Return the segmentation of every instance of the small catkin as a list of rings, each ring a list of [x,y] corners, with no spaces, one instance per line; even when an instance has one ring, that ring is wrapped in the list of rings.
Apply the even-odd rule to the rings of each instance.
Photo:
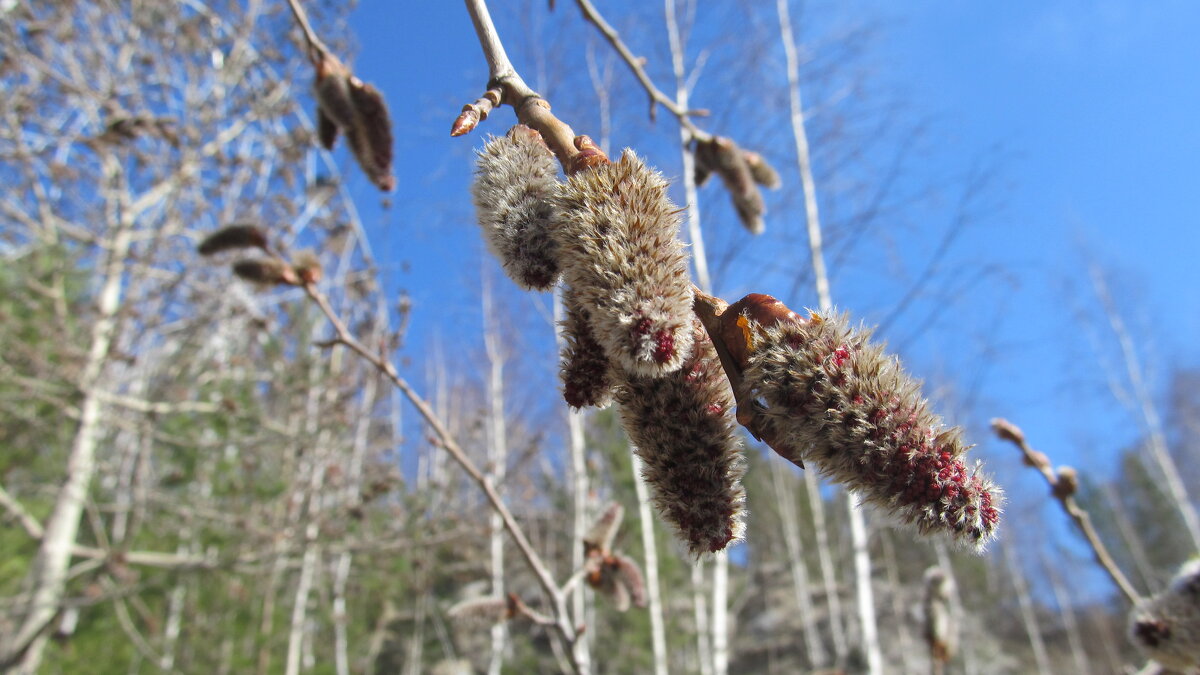
[[[894,513],[923,534],[942,533],[980,549],[995,536],[1002,496],[998,487],[962,460],[966,450],[959,428],[946,429],[921,396],[920,383],[905,372],[898,360],[870,341],[869,331],[851,328],[845,316],[812,314],[807,320],[797,317],[764,326],[745,311],[737,317],[744,330],[749,353],[743,377],[747,400],[763,400],[767,409],[761,413],[769,430],[797,455],[786,458],[814,464],[823,474],[859,493],[864,499]]]
[[[696,160],[697,166],[720,176],[728,192],[740,220],[746,229],[753,234],[761,234],[765,228],[762,217],[765,212],[765,205],[758,187],[755,175],[744,151],[729,138],[714,137],[710,140],[698,142],[696,146]]]
[[[923,634],[930,651],[930,658],[944,664],[952,658],[956,648],[957,638],[957,622],[954,616],[951,600],[951,579],[940,567],[931,567],[924,573],[925,591],[922,605],[923,623]]]
[[[679,369],[690,354],[692,339],[692,292],[684,248],[677,238],[681,211],[669,201],[664,177],[647,166],[629,149],[619,162],[599,165],[572,175],[559,193],[560,222],[553,231],[564,276],[588,314],[593,334],[616,366],[632,375],[656,377]]]
[[[608,356],[593,334],[586,309],[581,306],[574,292],[568,287],[564,287],[562,297],[566,317],[562,323],[562,333],[564,340],[560,365],[560,378],[563,384],[563,396],[568,405],[577,409],[588,407],[605,408],[611,403],[615,385]]]
[[[692,327],[693,352],[680,369],[663,377],[625,376],[617,391],[622,423],[643,462],[643,476],[652,491],[653,501],[662,518],[673,526],[694,555],[719,551],[742,537],[745,493],[741,483],[744,467],[739,436],[732,413],[735,401],[713,345],[697,320]]]
[[[243,280],[263,286],[272,286],[281,284],[298,285],[302,283],[294,269],[286,263],[275,259],[244,259],[235,262],[232,266],[233,273]]]
[[[314,92],[318,104],[317,129],[318,140],[327,149],[332,148],[339,130],[346,136],[347,142],[361,167],[373,183],[382,190],[389,191],[395,188],[395,179],[392,174],[393,148],[390,115],[380,92],[351,74],[349,68],[333,55],[326,53],[318,64]]]
[[[1130,638],[1144,653],[1164,667],[1181,673],[1188,672],[1200,665],[1200,558],[1193,558],[1182,566],[1165,590],[1140,604],[1131,610],[1129,628]]]
[[[537,132],[522,125],[515,125],[506,136],[492,138],[478,154],[472,193],[478,221],[489,249],[500,262],[506,274],[522,288],[541,291],[550,289],[559,277],[555,243],[550,234],[558,215],[553,199],[558,189],[557,165],[553,155]]]
[[[257,248],[266,249],[268,243],[266,234],[257,226],[246,224],[234,224],[217,230],[202,240],[197,249],[200,254],[205,256],[214,255],[221,252],[247,248]]]
[[[486,596],[463,600],[451,607],[447,612],[447,616],[457,623],[465,627],[476,628],[484,628],[494,624],[503,622],[513,617],[515,613],[512,602],[508,597]]]

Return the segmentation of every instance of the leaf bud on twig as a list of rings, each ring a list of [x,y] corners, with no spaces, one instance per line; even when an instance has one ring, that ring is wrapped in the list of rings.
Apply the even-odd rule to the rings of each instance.
[[[678,241],[679,211],[667,197],[667,183],[660,174],[648,167],[629,149],[619,162],[600,165],[572,175],[559,193],[560,220],[553,232],[564,277],[588,315],[593,333],[613,363],[628,373],[654,377],[679,369],[688,355],[692,344],[692,292],[683,245]]]
[[[1053,493],[1055,497],[1061,500],[1074,495],[1078,489],[1078,476],[1076,470],[1068,466],[1061,466],[1057,471],[1057,476],[1053,488]]]
[[[477,217],[489,249],[500,262],[507,276],[524,289],[547,290],[555,284],[559,275],[555,243],[550,234],[559,215],[553,199],[558,189],[557,166],[553,155],[537,132],[523,125],[515,125],[505,136],[492,138],[478,154],[472,193]]]

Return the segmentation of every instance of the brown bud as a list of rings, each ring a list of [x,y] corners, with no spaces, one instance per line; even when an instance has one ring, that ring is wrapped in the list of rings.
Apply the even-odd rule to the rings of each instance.
[[[314,89],[318,105],[318,139],[327,148],[331,148],[339,129],[344,134],[351,149],[368,178],[382,190],[389,191],[395,187],[395,180],[391,173],[392,155],[391,123],[387,108],[382,96],[375,88],[353,76],[348,68],[332,54],[325,54],[317,65],[317,74]]]
[[[611,161],[599,146],[587,135],[575,136],[574,145],[579,154],[574,157],[566,171],[568,175],[611,163]]]
[[[320,145],[327,150],[332,150],[336,141],[338,133],[338,125],[325,113],[324,108],[318,106],[317,113],[317,134]]]
[[[762,216],[765,212],[765,206],[744,152],[730,139],[722,137],[713,137],[696,143],[696,159],[698,166],[703,166],[721,177],[742,223],[752,234],[760,234],[763,230]]]
[[[603,554],[611,553],[613,541],[620,526],[623,515],[623,508],[618,502],[612,502],[595,522],[583,538],[583,542],[587,551],[597,551]]]
[[[991,420],[991,425],[994,432],[1001,440],[1005,440],[1020,445],[1025,444],[1025,438],[1021,429],[1006,419],[1002,418],[995,418]]]
[[[225,226],[206,237],[199,245],[197,250],[202,255],[208,256],[224,251],[247,248],[267,248],[267,235],[256,226],[247,224]]]
[[[780,301],[769,295],[752,293],[732,304],[720,316],[721,325],[720,336],[730,354],[740,368],[745,368],[750,355],[756,348],[760,337],[757,333],[766,328],[785,322],[803,322],[804,320]]]
[[[1057,471],[1057,479],[1053,487],[1053,493],[1056,498],[1063,499],[1072,496],[1077,492],[1078,486],[1078,478],[1076,470],[1068,466],[1062,466]]]
[[[1023,463],[1027,466],[1040,469],[1051,466],[1048,456],[1041,452],[1033,450],[1031,450],[1023,455]]]

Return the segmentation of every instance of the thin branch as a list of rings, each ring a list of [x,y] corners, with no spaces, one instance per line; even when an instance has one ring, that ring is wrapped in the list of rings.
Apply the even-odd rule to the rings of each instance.
[[[586,20],[593,24],[623,59],[652,101],[651,114],[653,118],[655,103],[661,105],[674,115],[694,139],[701,141],[711,140],[712,135],[698,128],[689,117],[705,115],[707,111],[699,110],[692,110],[677,104],[675,100],[657,88],[644,70],[644,59],[634,55],[615,29],[611,26],[588,0],[575,0]]]
[[[1054,497],[1079,528],[1091,547],[1096,561],[1109,575],[1130,603],[1136,605],[1142,600],[1140,595],[1119,567],[1100,538],[1092,523],[1089,513],[1078,504],[1074,497],[1077,478],[1073,470],[1068,474],[1061,470],[1055,471],[1046,455],[1031,448],[1019,427],[1002,418],[995,418],[990,423],[997,436],[1016,445],[1022,452],[1025,464],[1034,468],[1044,477]]]
[[[298,0],[286,0],[303,34],[307,44],[309,60],[315,65],[321,60],[324,55],[330,53],[329,49],[316,34],[311,25],[303,8],[299,5]]]
[[[549,596],[556,619],[554,626],[559,637],[570,646],[577,638],[577,633],[569,621],[564,594],[489,479],[466,454],[427,402],[419,396],[407,381],[399,375],[391,361],[370,349],[354,337],[333,309],[325,295],[312,283],[304,285],[307,295],[315,302],[334,328],[337,342],[359,355],[386,377],[411,403],[434,432],[438,444],[446,450],[483,492],[493,509],[498,515],[544,591]],[[568,650],[573,668],[579,673],[586,672],[575,659],[573,650]]]

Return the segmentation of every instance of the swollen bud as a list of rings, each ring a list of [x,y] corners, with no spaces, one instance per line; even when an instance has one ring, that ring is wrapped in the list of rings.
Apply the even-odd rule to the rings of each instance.
[[[293,268],[286,263],[275,259],[246,259],[235,262],[232,266],[232,270],[235,275],[244,280],[262,286],[271,286],[283,284],[294,285],[301,285],[302,281]]]
[[[547,290],[557,281],[559,273],[555,243],[550,234],[558,215],[553,199],[558,187],[556,161],[539,134],[525,125],[516,125],[503,137],[492,138],[478,155],[472,193],[478,219],[489,249],[500,262],[507,276],[524,289]]]
[[[980,548],[993,537],[999,520],[1001,495],[998,487],[964,462],[965,447],[959,428],[945,428],[921,395],[920,383],[905,372],[897,359],[870,341],[870,332],[850,327],[846,317],[813,314],[805,321],[760,298],[752,306],[762,308],[776,320],[765,324],[750,308],[730,317],[738,302],[722,315],[722,321],[740,322],[749,354],[742,374],[745,400],[761,400],[767,407],[758,413],[767,433],[782,442],[771,447],[787,449],[789,460],[815,464],[824,475],[860,493],[865,500],[895,514],[924,534],[941,532]]]
[[[667,198],[667,183],[660,174],[646,166],[632,151],[626,151],[620,162],[603,164],[571,175],[556,199],[562,216],[552,233],[558,247],[558,257],[565,279],[588,316],[594,336],[614,364],[632,375],[656,377],[679,369],[690,352],[692,340],[692,292],[683,245],[678,241],[679,209]]]

